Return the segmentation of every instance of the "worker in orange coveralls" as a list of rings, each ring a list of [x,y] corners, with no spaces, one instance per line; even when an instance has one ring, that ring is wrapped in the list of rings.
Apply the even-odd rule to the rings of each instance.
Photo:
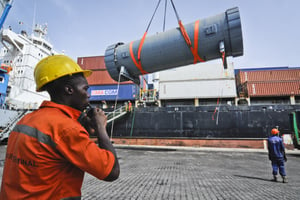
[[[95,108],[89,113],[83,112],[89,104],[88,84],[86,78],[92,72],[88,70],[82,70],[79,65],[67,56],[61,55],[54,55],[42,59],[37,65],[34,71],[34,75],[37,87],[37,91],[46,91],[50,94],[51,101],[45,101],[41,104],[39,109],[24,116],[16,125],[9,136],[0,195],[0,200],[21,199],[81,199],[81,189],[85,171],[101,180],[108,181],[115,181],[119,176],[120,171],[116,153],[106,132],[106,117],[102,110]],[[98,145],[89,139],[89,134],[96,134],[98,138]]]
[[[131,113],[132,109],[132,105],[131,101],[128,101],[128,109]]]

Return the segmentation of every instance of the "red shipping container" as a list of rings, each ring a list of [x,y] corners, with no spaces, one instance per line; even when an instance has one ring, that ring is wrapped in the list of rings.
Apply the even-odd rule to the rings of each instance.
[[[90,86],[91,85],[103,85],[114,84],[118,84],[118,82],[111,78],[111,77],[108,72],[109,71],[101,71],[91,70],[94,72],[88,78],[87,76],[87,80]],[[126,81],[124,82],[120,82],[120,84],[131,84],[134,82],[130,81]]]
[[[91,70],[106,70],[106,68],[104,60],[104,56],[92,56],[90,57],[79,57],[77,58],[77,62],[81,67],[82,69]]]
[[[299,96],[300,94],[300,80],[296,81],[283,81],[263,82],[248,82],[244,83],[245,87],[242,87],[247,90],[245,91],[248,95],[248,97],[261,97],[282,96]]]
[[[239,71],[237,77],[237,85],[240,85],[245,83],[246,82],[251,82],[258,81],[262,82],[275,81],[295,81],[300,80],[300,69],[283,69],[279,70],[269,70],[249,71]]]
[[[89,70],[93,71],[92,75],[86,78],[89,84],[90,85],[103,85],[114,84],[118,84],[118,82],[111,78],[106,68],[104,60],[104,56],[94,56],[90,57],[81,57],[77,58],[77,62],[81,67],[83,69]],[[127,82],[120,82],[120,84],[131,84],[134,82],[130,81],[125,81]]]

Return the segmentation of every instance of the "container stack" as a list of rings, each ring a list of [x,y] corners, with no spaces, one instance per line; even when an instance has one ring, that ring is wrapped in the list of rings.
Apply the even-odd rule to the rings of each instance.
[[[237,94],[236,91],[236,86],[234,72],[234,68],[233,63],[228,63],[228,69],[224,70],[222,64],[201,63],[201,64],[190,65],[165,71],[159,72],[159,83],[160,99],[166,100],[175,99],[192,99],[197,98],[201,99],[216,98],[235,98]]]
[[[300,96],[300,69],[298,68],[293,69],[289,68],[281,69],[277,69],[271,68],[273,69],[246,70],[248,69],[239,70],[236,76],[237,85],[239,96],[250,97],[279,97]]]
[[[120,82],[119,87],[117,81],[113,80],[110,76],[106,68],[104,60],[104,56],[94,56],[90,57],[79,57],[76,62],[84,69],[93,71],[92,75],[86,78],[90,86],[89,91],[91,95],[90,99],[91,103],[102,102],[108,103],[110,101],[115,101],[116,99],[119,101],[126,101],[135,100],[138,96],[139,90],[137,85],[130,81],[124,82]]]

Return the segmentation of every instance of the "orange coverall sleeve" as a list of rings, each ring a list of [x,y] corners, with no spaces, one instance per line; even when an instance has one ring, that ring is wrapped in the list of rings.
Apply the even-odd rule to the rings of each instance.
[[[105,179],[110,173],[114,165],[115,159],[113,153],[107,150],[99,148],[96,143],[90,140],[89,135],[83,127],[75,126],[63,130],[59,133],[61,133],[55,140],[57,150],[68,160],[83,171],[87,172],[101,180]]]

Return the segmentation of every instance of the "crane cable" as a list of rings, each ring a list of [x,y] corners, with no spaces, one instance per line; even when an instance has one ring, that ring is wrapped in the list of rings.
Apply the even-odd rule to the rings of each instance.
[[[180,19],[177,11],[173,2],[173,0],[170,0],[176,16],[179,25],[180,31],[188,47],[189,47],[192,54],[194,58],[194,63],[195,65],[198,61],[200,62],[204,62],[205,60],[200,57],[198,53],[198,46],[199,38],[198,36],[199,32],[199,28],[200,20],[198,20],[195,22],[194,31],[194,48],[193,46],[189,36],[186,31],[185,28],[182,23],[181,19]]]
[[[158,8],[161,1],[162,0],[159,0],[157,5],[148,25],[144,34],[141,40],[140,41],[138,48],[138,55],[136,60],[133,50],[133,42],[134,41],[130,42],[129,48],[130,52],[130,55],[133,61],[136,66],[140,71],[143,74],[141,75],[148,74],[148,72],[143,69],[141,62],[141,53],[142,47],[143,45],[147,34],[150,26],[153,20],[155,14]]]
[[[161,1],[162,0],[159,0],[157,5],[148,25],[144,34],[139,45],[138,50],[138,60],[136,60],[134,55],[132,47],[133,43],[132,41],[130,44],[130,54],[133,61],[135,65],[136,65],[143,75],[145,74],[149,73],[144,70],[143,69],[141,63],[141,50],[145,39],[148,32],[150,26],[153,20],[155,14],[158,8]],[[117,93],[115,101],[114,109],[113,114],[113,118],[115,117],[115,113],[117,105],[119,90],[120,80],[121,76],[121,72],[120,70],[118,81],[117,89]],[[112,121],[112,124],[110,138],[112,140],[113,131],[114,127],[114,118]],[[145,80],[146,80],[144,77],[144,75],[143,78]]]
[[[113,117],[111,129],[110,140],[112,141],[113,130],[114,128],[115,114],[117,108],[117,104],[119,93],[120,80],[121,76],[121,72],[120,70],[118,81],[117,89],[117,93],[115,101],[113,113]]]
[[[165,29],[166,17],[167,4],[167,0],[165,0],[165,5],[164,14],[163,27],[163,32],[165,32]]]

